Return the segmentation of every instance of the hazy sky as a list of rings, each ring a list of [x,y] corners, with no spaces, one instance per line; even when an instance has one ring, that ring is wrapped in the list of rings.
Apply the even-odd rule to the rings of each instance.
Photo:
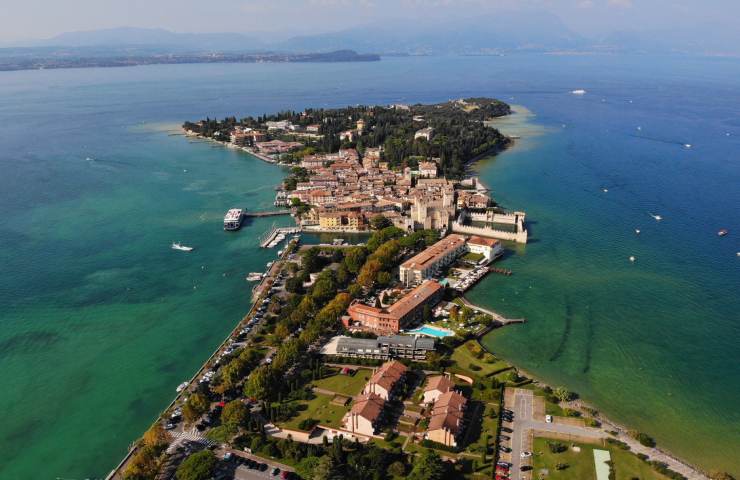
[[[181,32],[272,32],[284,37],[299,34],[335,31],[358,25],[396,19],[435,20],[492,13],[502,10],[545,10],[556,14],[572,29],[580,34],[593,35],[626,29],[643,30],[698,26],[709,28],[731,29],[740,16],[740,0],[0,0],[0,41],[10,41],[49,37],[63,32],[127,26],[161,28]]]

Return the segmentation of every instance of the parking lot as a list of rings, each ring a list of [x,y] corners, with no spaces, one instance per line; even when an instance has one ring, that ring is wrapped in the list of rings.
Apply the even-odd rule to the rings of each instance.
[[[503,447],[500,460],[510,464],[509,472],[511,480],[530,480],[534,478],[531,468],[532,443],[534,435],[550,435],[582,441],[594,441],[605,437],[604,432],[598,429],[567,423],[560,423],[556,416],[551,423],[546,421],[544,411],[544,405],[535,405],[541,403],[545,400],[534,396],[532,390],[507,388],[505,392],[504,410],[511,412],[507,415],[502,411],[502,434],[509,439],[499,438],[499,445]]]

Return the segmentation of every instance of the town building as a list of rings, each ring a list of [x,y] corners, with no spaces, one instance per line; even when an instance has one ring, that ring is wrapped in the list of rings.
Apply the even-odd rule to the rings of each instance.
[[[431,404],[437,401],[441,395],[454,389],[454,384],[447,375],[436,375],[428,377],[427,383],[424,389],[423,398],[423,404]]]
[[[504,251],[504,248],[499,240],[477,236],[471,236],[467,241],[468,250],[472,253],[483,254],[487,262],[490,262],[502,255]]]
[[[464,417],[467,400],[464,396],[452,390],[441,394],[434,403],[425,437],[428,440],[436,442],[451,447],[457,447],[464,427]]]
[[[366,229],[366,224],[364,216],[360,213],[355,211],[323,211],[319,210],[319,226],[322,230],[333,231],[345,231],[352,232],[361,231]]]
[[[437,178],[437,164],[434,162],[419,162],[419,176],[425,178]]]
[[[267,126],[268,130],[288,130],[292,125],[289,120],[283,120],[281,121],[269,121],[265,122],[265,126]]]
[[[364,358],[388,360],[394,358],[405,358],[420,361],[426,360],[427,353],[435,350],[435,340],[424,336],[394,335],[392,336],[380,336],[375,339],[367,339],[339,336],[334,338],[322,348],[322,354],[356,358]]]
[[[354,402],[350,410],[344,418],[343,425],[344,429],[350,432],[368,436],[374,436],[382,417],[385,400],[376,394],[371,393],[366,395],[359,395],[354,398]]]
[[[392,360],[384,363],[375,371],[363,389],[362,394],[367,395],[376,394],[386,401],[392,397],[394,389],[403,378],[408,370],[406,366],[396,360]]]
[[[388,307],[375,307],[364,304],[356,300],[347,308],[348,315],[342,318],[345,327],[375,332],[381,334],[391,334],[398,333],[401,329],[422,319],[425,305],[431,308],[442,298],[444,287],[435,280],[426,280]]]
[[[400,281],[407,286],[417,285],[439,273],[440,269],[450,264],[458,257],[467,250],[466,242],[464,237],[460,235],[452,234],[440,240],[433,245],[403,263],[400,267]]]
[[[422,138],[424,138],[426,141],[430,141],[433,133],[433,128],[431,127],[426,127],[415,132],[414,139],[416,140]]]

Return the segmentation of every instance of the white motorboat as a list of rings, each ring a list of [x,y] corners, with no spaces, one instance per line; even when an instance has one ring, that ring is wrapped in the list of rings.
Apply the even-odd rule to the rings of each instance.
[[[193,249],[193,247],[189,247],[181,244],[182,243],[177,242],[173,242],[171,246],[172,249],[187,252],[191,252]]]
[[[585,89],[576,89],[571,91],[571,94],[576,95],[584,95],[587,93]]]
[[[188,382],[183,382],[177,387],[176,392],[179,393],[186,389],[188,385]]]
[[[651,217],[652,217],[657,221],[661,221],[663,219],[661,215],[660,215],[649,213]]]

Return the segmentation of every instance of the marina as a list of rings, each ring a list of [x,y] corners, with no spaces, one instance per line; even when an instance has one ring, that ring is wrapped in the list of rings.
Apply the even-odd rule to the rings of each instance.
[[[276,227],[274,223],[270,231],[269,231],[260,238],[260,248],[273,248],[285,239],[287,235],[301,233],[301,227]]]

